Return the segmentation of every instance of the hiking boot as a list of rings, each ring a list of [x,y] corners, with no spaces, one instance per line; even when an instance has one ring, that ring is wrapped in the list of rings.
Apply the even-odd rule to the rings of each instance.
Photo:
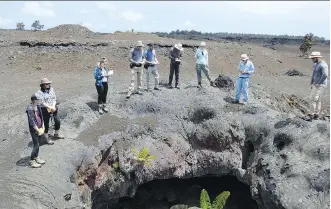
[[[36,157],[35,160],[35,162],[42,165],[43,164],[45,164],[45,161],[38,157]]]
[[[39,164],[34,160],[30,160],[29,163],[30,167],[35,168],[40,168],[41,166],[41,164]]]
[[[103,106],[99,105],[98,111],[101,116],[103,113],[102,107]]]
[[[210,81],[210,86],[214,87],[215,85],[213,81]]]
[[[106,106],[107,105],[103,105],[103,111],[106,113],[109,111]]]
[[[242,102],[243,105],[247,105],[247,101],[243,101],[245,102]]]
[[[154,90],[161,90],[157,87],[155,87]]]
[[[168,84],[168,88],[170,89],[174,89],[173,88],[172,84]]]
[[[314,114],[313,117],[313,119],[317,120],[318,118],[319,120],[319,115],[318,114]]]
[[[54,143],[54,141],[50,139],[49,140],[49,135],[47,134],[43,135],[45,136],[45,143],[49,145],[53,145]]]
[[[179,86],[175,86],[176,89],[180,89],[180,87]]]
[[[59,135],[60,134],[54,134],[53,138],[56,139],[64,139],[64,137]]]

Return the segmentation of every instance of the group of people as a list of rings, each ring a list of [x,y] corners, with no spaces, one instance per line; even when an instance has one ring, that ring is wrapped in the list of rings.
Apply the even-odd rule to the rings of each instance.
[[[41,79],[40,90],[31,97],[31,103],[26,109],[29,123],[29,128],[33,143],[34,144],[29,163],[31,167],[38,168],[46,162],[38,157],[39,149],[39,143],[42,137],[46,138],[46,144],[54,144],[53,140],[49,139],[48,131],[50,118],[54,118],[55,126],[54,139],[64,139],[59,135],[60,125],[60,119],[58,115],[58,104],[54,90],[51,86],[51,82],[47,78]],[[150,83],[150,73],[154,78],[154,90],[159,90],[159,74],[156,65],[160,64],[157,58],[153,43],[148,43],[148,49],[144,51],[142,42],[138,41],[135,47],[130,50],[129,57],[131,73],[131,79],[126,99],[129,99],[133,93],[142,95],[142,83],[143,69],[146,69],[146,73],[147,91],[151,91]],[[326,62],[322,60],[323,56],[318,52],[312,52],[309,57],[313,62],[313,70],[311,82],[311,92],[309,96],[311,103],[311,112],[307,115],[311,119],[318,119],[321,111],[321,97],[327,85],[328,69]],[[107,105],[108,81],[110,76],[113,74],[113,70],[109,69],[105,66],[108,62],[106,58],[102,58],[98,63],[94,71],[95,84],[98,95],[98,112],[101,114],[108,112]],[[236,89],[233,103],[238,104],[240,101],[241,94],[243,94],[242,104],[248,103],[248,90],[249,80],[255,69],[254,65],[246,54],[241,54],[240,61],[237,70],[239,74],[236,83]],[[197,82],[197,88],[202,88],[201,81],[203,72],[209,81],[211,86],[215,86],[210,74],[210,70],[208,64],[208,53],[205,42],[201,42],[199,48],[195,51]],[[180,89],[179,82],[179,76],[181,60],[183,49],[182,44],[178,43],[171,48],[169,53],[170,63],[170,70],[168,88],[173,89],[172,81],[175,74],[175,88]],[[137,86],[135,90],[135,79],[137,82]]]

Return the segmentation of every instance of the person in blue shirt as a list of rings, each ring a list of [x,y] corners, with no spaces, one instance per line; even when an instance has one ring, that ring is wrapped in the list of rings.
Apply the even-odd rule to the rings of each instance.
[[[239,103],[241,94],[242,93],[244,98],[243,99],[243,104],[247,104],[248,100],[248,86],[250,77],[254,72],[255,69],[253,64],[249,59],[249,58],[246,54],[242,54],[241,56],[241,60],[238,67],[239,75],[236,84],[236,93],[234,103]]]
[[[203,72],[206,76],[209,81],[211,86],[214,86],[214,84],[211,78],[210,73],[208,62],[208,52],[206,48],[206,44],[205,42],[201,42],[200,46],[197,50],[195,54],[196,64],[196,70],[197,74],[198,84],[197,88],[201,88],[202,87],[201,82],[202,78],[201,73]]]
[[[98,110],[99,114],[107,113],[108,111],[107,107],[106,106],[107,100],[108,86],[109,70],[105,67],[105,63],[107,63],[107,61],[104,57],[98,64],[94,71],[95,83],[98,95],[98,102],[99,108]]]
[[[150,84],[149,86],[150,75],[151,73],[154,77],[155,81],[154,86],[154,90],[160,90],[159,87],[159,76],[158,71],[156,67],[156,64],[160,64],[159,63],[156,57],[156,53],[154,49],[154,44],[152,43],[150,43],[148,44],[149,48],[144,53],[145,63],[144,68],[147,69],[146,76],[147,76],[146,80],[147,84],[147,90],[150,91]]]

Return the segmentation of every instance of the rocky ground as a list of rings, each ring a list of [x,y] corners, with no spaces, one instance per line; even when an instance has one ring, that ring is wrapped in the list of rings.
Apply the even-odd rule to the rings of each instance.
[[[153,35],[128,33],[108,35],[99,35],[77,26],[60,26],[43,32],[0,30],[1,110],[0,130],[2,134],[0,142],[0,183],[1,189],[0,208],[91,208],[104,208],[123,196],[133,196],[139,185],[157,179],[200,177],[207,174],[222,175],[233,175],[251,187],[251,194],[261,208],[317,208],[329,208],[329,176],[330,132],[329,121],[322,120],[307,122],[299,119],[307,109],[307,99],[312,68],[311,60],[299,57],[298,46],[276,46],[272,49],[261,46],[225,41],[220,43],[207,42],[212,75],[215,79],[221,73],[235,79],[238,60],[241,53],[248,53],[257,68],[251,81],[250,93],[251,101],[247,107],[228,103],[234,92],[210,87],[205,79],[201,90],[195,89],[196,81],[193,46],[200,43],[196,41],[183,41],[186,45],[180,77],[182,89],[169,90],[162,86],[160,92],[147,92],[142,96],[134,96],[128,101],[124,101],[130,78],[128,63],[128,52],[138,39],[146,43],[152,41],[158,44],[156,50],[160,63],[158,67],[162,83],[166,83],[169,70],[168,50],[170,46],[180,40],[161,38]],[[45,76],[53,81],[53,86],[61,103],[59,108],[62,121],[62,132],[66,139],[57,141],[53,146],[41,146],[40,155],[48,162],[40,169],[30,169],[26,163],[31,150],[30,137],[28,133],[25,109],[32,93],[38,90],[39,80]],[[109,103],[110,113],[101,116],[95,111],[97,94],[94,85],[93,71],[97,61],[104,56],[108,58],[115,75],[110,80]],[[148,147],[157,158],[150,167],[132,166],[131,148],[139,148]],[[328,88],[323,97],[323,115],[329,115],[330,92]],[[317,50],[324,54],[328,64],[330,55],[329,47],[318,46]],[[305,76],[287,76],[286,71],[295,69]],[[112,166],[116,161],[119,165],[118,170]]]

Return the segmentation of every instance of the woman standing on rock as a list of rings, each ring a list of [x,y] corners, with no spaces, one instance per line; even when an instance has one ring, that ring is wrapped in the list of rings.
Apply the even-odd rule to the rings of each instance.
[[[49,122],[51,117],[53,117],[55,125],[55,128],[54,139],[62,139],[65,137],[60,136],[59,133],[61,123],[60,122],[60,118],[58,114],[58,109],[56,96],[53,88],[50,86],[51,82],[49,79],[45,78],[44,77],[41,81],[40,88],[41,88],[37,93],[39,96],[41,100],[41,106],[44,123],[45,129],[45,136],[46,142],[47,144],[51,144],[55,143],[51,140],[50,141],[48,133],[49,127]]]
[[[41,136],[44,134],[44,124],[42,112],[41,107],[39,103],[39,99],[38,99],[36,94],[35,94],[31,96],[31,104],[29,104],[26,110],[27,115],[29,124],[29,129],[33,144],[33,148],[30,159],[29,164],[32,168],[40,168],[42,164],[46,164],[44,163],[46,162],[38,157],[39,151],[39,144]]]
[[[97,90],[98,96],[98,102],[99,108],[98,110],[100,114],[107,113],[108,111],[107,107],[106,106],[107,101],[108,85],[108,78],[112,72],[113,71],[109,71],[105,66],[106,63],[108,63],[106,59],[104,57],[98,64],[94,71],[94,76],[96,80],[95,85]]]

